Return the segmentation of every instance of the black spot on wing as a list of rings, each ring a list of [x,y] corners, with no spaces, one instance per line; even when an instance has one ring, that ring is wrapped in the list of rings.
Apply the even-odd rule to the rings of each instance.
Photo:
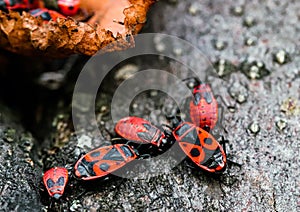
[[[119,151],[114,147],[103,157],[103,160],[107,160],[120,161],[124,161],[124,159]]]
[[[196,148],[194,148],[190,151],[190,155],[193,157],[198,157],[200,155],[200,151]]]
[[[50,188],[52,188],[55,184],[53,180],[52,179],[48,179],[46,183],[47,183],[47,187]]]
[[[96,151],[89,154],[91,155],[89,156],[94,157],[99,157],[100,155],[100,151]]]
[[[193,101],[194,105],[198,105],[200,101],[201,97],[200,93],[198,92],[194,94],[194,96]]]
[[[154,126],[153,125],[144,123],[143,125],[147,131],[148,131],[149,135],[154,135],[150,137],[153,137],[158,129]]]
[[[182,136],[186,131],[190,129],[190,126],[187,124],[182,125],[179,129],[178,128],[175,132],[175,134],[179,136]]]
[[[182,138],[182,141],[186,142],[200,146],[200,142],[196,129],[193,129]]]
[[[211,138],[205,138],[204,141],[205,144],[211,145],[212,143],[213,142]]]
[[[57,185],[62,186],[63,186],[65,182],[65,178],[62,176],[60,177],[59,177],[58,181],[56,183]]]
[[[99,168],[103,171],[107,171],[109,168],[110,167],[109,164],[105,163],[101,163],[103,164],[100,164]]]
[[[91,162],[86,161],[86,160],[84,157],[81,162],[78,166],[77,169],[81,176],[81,177],[90,176],[96,176],[96,174],[93,169],[94,164],[98,162],[100,160],[96,160]]]
[[[148,130],[149,130],[153,127],[151,125],[144,123],[143,126]]]
[[[143,141],[146,141],[151,142],[153,137],[148,133],[146,132],[138,132],[137,134],[139,138]]]
[[[208,104],[212,103],[212,93],[210,92],[203,92],[203,97]]]
[[[127,146],[120,146],[120,147],[124,153],[127,158],[129,157],[133,157],[134,155],[131,151]]]

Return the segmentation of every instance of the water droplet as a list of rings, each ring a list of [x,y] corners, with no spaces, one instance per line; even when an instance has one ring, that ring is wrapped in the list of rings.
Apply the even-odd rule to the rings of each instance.
[[[230,87],[228,91],[229,91],[230,96],[234,99],[239,103],[241,104],[242,103],[246,102],[248,97],[248,89],[244,86],[237,82],[234,82]]]
[[[224,77],[230,74],[236,70],[236,67],[229,61],[224,59],[220,59],[214,63],[214,67],[219,77]]]
[[[273,54],[273,61],[278,63],[278,64],[282,65],[289,62],[290,61],[291,61],[290,55],[285,51],[283,50],[279,50],[279,51]]]
[[[215,49],[220,51],[225,49],[227,47],[228,43],[225,41],[219,40],[213,39],[215,40],[212,40],[213,45]]]
[[[257,41],[257,39],[253,37],[249,37],[245,39],[245,45],[248,46],[252,46],[256,45]]]
[[[243,7],[239,5],[240,6],[235,6],[230,9],[232,10],[230,10],[232,15],[237,16],[242,16],[244,12],[244,8]]]
[[[277,120],[275,126],[276,124],[276,128],[280,131],[282,131],[287,127],[287,123],[286,120],[282,119],[278,119],[280,120]]]
[[[256,21],[254,17],[250,16],[246,16],[243,21],[243,25],[247,27],[251,27],[255,25],[256,23]]]
[[[253,123],[249,124],[248,128],[249,130],[252,134],[256,134],[260,131],[260,127],[258,123],[256,122],[251,122]]]
[[[300,112],[300,106],[298,104],[298,100],[294,98],[290,97],[289,98],[282,102],[280,109],[280,110],[288,115],[298,115]]]
[[[194,15],[195,15],[199,12],[200,8],[198,4],[192,4],[189,8],[188,10],[189,14]]]
[[[264,63],[260,61],[255,61],[251,62],[245,61],[247,62],[243,62],[240,67],[241,71],[250,79],[260,79],[270,74],[270,71],[266,68]]]

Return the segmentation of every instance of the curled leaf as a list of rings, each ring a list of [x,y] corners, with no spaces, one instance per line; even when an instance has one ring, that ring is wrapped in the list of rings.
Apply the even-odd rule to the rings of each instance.
[[[149,8],[156,0],[104,0],[100,1],[96,0],[83,0],[80,6],[84,12],[94,14],[86,23],[77,21],[73,18],[59,18],[55,21],[51,21],[46,23],[40,18],[36,18],[25,12],[20,15],[18,12],[10,11],[7,13],[0,11],[0,47],[15,53],[32,56],[37,55],[41,55],[55,58],[68,56],[75,53],[89,55],[95,54],[98,50],[111,51],[119,50],[127,48],[133,45],[133,40],[131,36],[139,32],[146,21],[146,15]]]

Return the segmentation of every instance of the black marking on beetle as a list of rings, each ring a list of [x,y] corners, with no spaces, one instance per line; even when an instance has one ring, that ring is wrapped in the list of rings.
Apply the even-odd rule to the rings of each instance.
[[[57,185],[62,186],[64,185],[65,179],[62,175],[61,177],[59,177],[58,181],[56,183]]]
[[[86,172],[92,176],[96,176],[96,174],[93,169],[94,164],[98,162],[100,160],[96,160],[91,162],[86,161],[85,157],[84,159],[83,157],[81,164],[79,164],[84,170],[81,169],[81,170],[78,169],[80,173],[85,170]]]
[[[188,133],[182,138],[181,137],[181,141],[190,143],[196,145],[200,146],[200,143],[199,136],[198,136],[196,128],[195,128]]]
[[[209,92],[204,92],[203,95],[203,97],[208,104],[212,103],[212,94]]]
[[[143,123],[143,126],[148,130],[152,129],[151,128],[151,125],[147,124],[148,123]]]
[[[204,143],[210,145],[212,144],[213,140],[210,138],[204,138]]]
[[[145,132],[138,132],[137,135],[140,139],[144,141],[151,142],[151,141],[153,137],[153,135],[152,137],[149,133]]]
[[[103,157],[103,160],[109,160],[120,161],[124,161],[124,159],[120,152],[114,147]]]
[[[99,168],[103,171],[106,171],[110,168],[109,164],[105,163],[101,163],[103,164],[100,164]]]
[[[190,126],[187,124],[182,125],[179,129],[178,128],[175,132],[175,134],[179,136],[182,136],[189,128],[190,130]]]
[[[201,97],[200,93],[198,92],[194,94],[194,96],[193,101],[194,105],[198,105],[200,101]]]
[[[50,188],[52,188],[55,184],[53,180],[52,179],[48,179],[46,183],[47,183],[47,187]]]
[[[127,146],[120,146],[120,147],[124,153],[127,158],[129,157],[133,157],[134,155],[133,154]]]
[[[89,156],[94,157],[99,157],[100,155],[100,151],[96,151],[89,154],[91,155]]]
[[[193,157],[198,157],[200,155],[200,151],[196,148],[194,148],[190,151],[190,155]]]

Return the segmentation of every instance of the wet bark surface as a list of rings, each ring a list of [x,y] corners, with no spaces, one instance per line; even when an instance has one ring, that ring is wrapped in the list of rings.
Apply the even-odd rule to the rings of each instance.
[[[210,83],[215,95],[221,96],[225,103],[220,104],[224,109],[221,123],[223,127],[218,133],[228,139],[227,150],[229,161],[227,170],[221,176],[212,176],[191,167],[184,161],[165,174],[159,166],[154,172],[162,172],[158,176],[139,178],[121,178],[114,176],[110,178],[88,182],[77,181],[72,173],[74,164],[82,152],[86,152],[97,147],[111,144],[110,139],[115,136],[114,125],[110,115],[110,108],[114,92],[122,81],[138,71],[153,67],[163,69],[178,76],[183,80],[191,74],[173,61],[163,58],[152,56],[131,59],[118,65],[104,80],[97,97],[95,127],[83,129],[91,121],[84,116],[85,108],[76,108],[83,113],[78,116],[83,130],[73,131],[70,108],[72,89],[76,78],[87,58],[80,58],[77,66],[73,66],[59,92],[46,92],[48,98],[56,96],[50,105],[54,108],[33,131],[36,136],[38,129],[44,128],[43,135],[39,135],[38,142],[17,122],[10,118],[11,111],[1,109],[1,145],[3,150],[0,155],[1,161],[1,207],[7,211],[28,209],[62,211],[150,211],[154,210],[177,211],[300,211],[299,157],[300,133],[299,123],[300,93],[300,70],[298,14],[300,3],[293,1],[207,1],[160,1],[151,10],[144,32],[154,32],[170,34],[186,40],[199,49],[213,65],[214,70],[206,72],[206,67],[198,67],[206,74],[203,79]],[[136,96],[130,107],[130,114],[148,119],[154,124],[159,125],[167,122],[163,111],[176,108],[173,101],[164,93],[151,90]],[[70,171],[70,180],[64,196],[58,201],[49,198],[41,183],[41,170],[45,170],[53,166],[64,166]],[[180,44],[172,46],[174,55],[179,55],[191,66],[196,67],[199,56],[194,52],[190,52]],[[158,36],[148,44],[163,54],[167,44]],[[120,111],[129,109],[119,104]],[[98,129],[103,133],[100,138],[97,133]],[[37,148],[33,150],[30,148],[34,143]],[[47,108],[44,102],[42,108]]]
[[[0,204],[1,209],[6,211],[35,210],[39,210],[42,206],[42,205],[39,199],[39,183],[40,179],[39,174],[42,174],[42,169],[35,169],[31,153],[35,140],[29,132],[26,132],[18,119],[12,111],[2,105],[1,106],[0,132],[1,136],[0,142],[1,150],[0,160],[1,158],[0,173],[1,182],[0,185],[1,189]]]

